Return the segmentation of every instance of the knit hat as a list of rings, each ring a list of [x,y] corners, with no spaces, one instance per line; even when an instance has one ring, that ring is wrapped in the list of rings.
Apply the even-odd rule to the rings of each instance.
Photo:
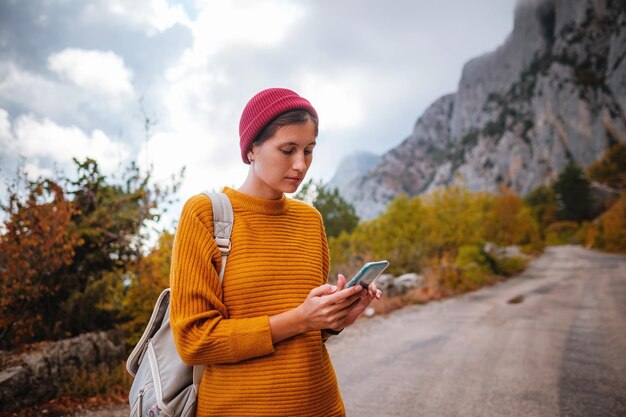
[[[239,127],[241,156],[244,163],[249,164],[247,154],[254,141],[267,125],[278,116],[288,111],[300,109],[310,112],[313,116],[317,118],[317,113],[310,102],[293,91],[283,88],[272,88],[261,91],[249,100],[242,113]]]

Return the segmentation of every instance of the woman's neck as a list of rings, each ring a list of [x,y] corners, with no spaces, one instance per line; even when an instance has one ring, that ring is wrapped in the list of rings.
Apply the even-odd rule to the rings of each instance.
[[[254,197],[266,199],[277,200],[283,198],[283,193],[270,187],[262,181],[251,172],[249,172],[247,177],[243,184],[237,189],[240,192]]]

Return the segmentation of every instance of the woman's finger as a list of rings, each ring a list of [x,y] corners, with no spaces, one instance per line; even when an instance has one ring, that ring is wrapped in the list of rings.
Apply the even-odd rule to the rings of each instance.
[[[346,279],[345,279],[344,275],[340,274],[338,274],[337,285],[337,287],[339,291],[345,288],[345,286],[347,283]]]
[[[351,308],[354,304],[359,303],[362,298],[362,294],[361,293],[357,293],[347,298],[340,302],[334,304],[337,308],[339,310],[347,309]]]
[[[353,295],[361,292],[361,287],[355,286],[350,288],[344,288],[343,290],[334,292],[327,297],[327,302],[334,304],[339,302]]]
[[[321,296],[335,293],[337,291],[337,287],[329,284],[324,284],[324,285],[317,287],[310,291],[309,295],[312,296]]]

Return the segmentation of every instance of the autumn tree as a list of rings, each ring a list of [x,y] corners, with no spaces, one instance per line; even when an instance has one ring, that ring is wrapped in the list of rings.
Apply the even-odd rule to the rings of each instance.
[[[129,340],[132,345],[137,342],[150,318],[155,302],[162,291],[169,286],[169,277],[171,257],[174,239],[174,234],[166,231],[161,234],[157,244],[147,255],[138,259],[124,276],[127,285],[127,289],[121,314],[128,320],[122,325],[129,335]]]
[[[400,195],[394,199],[385,212],[372,222],[372,228],[375,232],[374,236],[364,237],[370,241],[375,259],[392,259],[393,263],[389,268],[390,273],[403,273],[419,271],[428,253],[428,243],[426,239],[427,213],[422,199],[418,197],[410,198],[405,195]]]
[[[396,197],[385,212],[376,218],[359,224],[351,234],[345,233],[330,241],[333,270],[355,268],[360,262],[378,259],[386,259],[390,261],[389,272],[397,274],[407,272],[418,272],[433,259],[440,263],[444,257],[453,258],[459,247],[466,244],[475,245],[482,242],[482,224],[485,214],[485,199],[483,195],[473,194],[461,187],[453,187],[439,190],[428,196],[410,198],[404,195]]]
[[[500,194],[489,199],[488,209],[485,215],[485,220],[483,223],[484,239],[501,246],[520,245],[527,245],[530,247],[540,247],[540,239],[539,228],[531,213],[530,209],[524,205],[524,201],[511,190],[507,189]]]
[[[75,255],[75,249],[82,242],[72,223],[71,218],[76,212],[60,185],[49,179],[27,184],[27,196],[25,200],[19,199],[17,190],[11,189],[8,203],[1,208],[7,216],[4,233],[0,237],[0,347],[6,348],[35,339],[39,336],[46,336],[54,332],[57,323],[48,319],[57,315],[60,299],[64,294],[63,278],[57,272],[69,267]]]
[[[391,202],[387,210],[378,217],[374,219],[360,223],[351,234],[344,232],[338,237],[330,239],[329,244],[331,251],[332,275],[339,273],[348,274],[355,271],[367,261],[386,259],[390,261],[388,272],[396,274],[419,271],[427,248],[424,237],[425,214],[423,204],[419,198],[412,199],[405,195],[400,195]]]
[[[626,190],[626,144],[615,144],[606,151],[602,158],[591,165],[588,170],[589,177],[593,180],[619,190]]]
[[[425,240],[429,247],[432,255],[440,259],[447,253],[454,253],[461,246],[467,244],[479,244],[482,240],[482,225],[485,215],[485,200],[481,194],[472,194],[465,187],[453,186],[446,189],[437,190],[425,199],[426,215],[424,220],[425,234]]]
[[[8,217],[0,242],[0,260],[2,285],[12,289],[2,293],[1,330],[3,347],[11,347],[24,342],[65,337],[89,331],[109,328],[129,318],[122,315],[125,291],[124,277],[142,257],[147,244],[146,228],[162,214],[162,204],[168,202],[178,182],[162,187],[151,183],[149,174],[142,174],[136,165],[131,164],[119,179],[106,177],[101,174],[96,161],[87,159],[83,162],[75,160],[77,174],[75,179],[64,178],[54,181],[47,179],[35,181],[29,185],[25,202],[20,199],[16,191],[11,194],[8,205],[3,208]],[[22,314],[17,321],[13,319],[13,310]]]
[[[65,274],[68,290],[67,298],[61,305],[61,313],[65,319],[65,325],[70,334],[75,334],[96,329],[106,328],[122,319],[119,315],[122,304],[122,298],[120,294],[123,290],[121,276],[125,274],[134,262],[138,261],[146,244],[146,237],[141,228],[160,218],[159,203],[163,202],[166,195],[159,187],[150,184],[150,174],[141,174],[136,165],[131,164],[122,175],[119,182],[111,181],[101,174],[96,161],[88,159],[83,162],[76,161],[78,178],[70,183],[71,192],[76,213],[73,218],[76,229],[83,243],[75,248],[75,256],[69,269]]]
[[[598,245],[601,249],[613,252],[617,252],[626,253],[626,193],[623,193],[618,201],[600,217],[598,227],[599,231],[598,238]]]

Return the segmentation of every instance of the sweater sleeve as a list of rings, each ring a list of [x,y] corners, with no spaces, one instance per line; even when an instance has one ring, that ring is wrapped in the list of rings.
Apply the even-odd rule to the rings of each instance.
[[[229,319],[226,307],[221,300],[222,296],[222,288],[219,278],[219,269],[221,261],[221,254],[213,238],[213,227],[212,210],[210,200],[204,196],[198,195],[189,199],[183,209],[176,234],[172,256],[170,279],[171,291],[170,319],[176,346],[179,354],[184,362],[191,365],[226,363],[236,363],[244,360],[269,354],[274,351],[268,316],[240,319]]]
[[[320,215],[322,247],[322,272],[325,283],[329,280],[330,264],[330,259],[329,248],[325,228],[321,214]]]

